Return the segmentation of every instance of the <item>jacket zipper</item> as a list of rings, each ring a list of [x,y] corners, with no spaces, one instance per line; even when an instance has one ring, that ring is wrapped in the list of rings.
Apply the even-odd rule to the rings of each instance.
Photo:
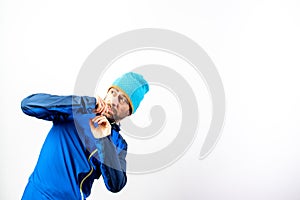
[[[80,184],[80,191],[82,199],[83,200],[84,200],[84,195],[82,189],[83,184],[86,179],[92,174],[94,169],[93,168],[93,167],[90,162],[91,157],[99,150],[97,149],[95,149],[89,156],[88,161],[91,168],[91,169],[87,175],[83,178]]]

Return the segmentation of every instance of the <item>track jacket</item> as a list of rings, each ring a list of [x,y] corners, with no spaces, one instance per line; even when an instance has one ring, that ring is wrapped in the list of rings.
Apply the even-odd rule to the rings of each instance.
[[[119,192],[125,185],[127,180],[126,173],[126,159],[127,143],[119,133],[120,130],[118,125],[112,123],[112,130],[111,135],[100,139],[95,139],[90,130],[89,123],[89,119],[96,116],[92,111],[96,105],[96,100],[94,97],[82,96],[59,96],[47,94],[34,94],[24,99],[21,104],[21,108],[25,114],[46,120],[52,121],[53,125],[46,138],[42,148],[35,168],[30,177],[22,198],[22,200],[41,200],[45,199],[58,200],[82,200],[89,196],[94,179],[98,179],[102,175],[107,189],[112,192]]]

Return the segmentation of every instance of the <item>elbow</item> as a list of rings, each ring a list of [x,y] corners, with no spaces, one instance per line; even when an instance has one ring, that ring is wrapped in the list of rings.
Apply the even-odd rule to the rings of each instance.
[[[24,99],[21,101],[21,108],[24,113],[27,114],[28,109],[29,111],[28,97]]]
[[[114,193],[117,193],[121,191],[124,187],[125,186],[127,181],[126,176],[122,181],[117,184],[112,185],[106,188],[111,192]]]
[[[124,187],[126,185],[119,187],[114,187],[109,189],[109,191],[113,193],[117,193],[121,191]]]
[[[32,107],[33,109],[32,102],[32,97],[36,95],[34,94],[32,95],[31,95],[25,98],[21,101],[21,108],[24,114],[25,113],[27,115],[32,116],[33,114]]]

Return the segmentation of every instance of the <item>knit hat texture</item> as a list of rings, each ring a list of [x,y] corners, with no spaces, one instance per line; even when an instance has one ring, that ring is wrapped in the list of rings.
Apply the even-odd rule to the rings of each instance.
[[[144,79],[142,75],[137,73],[132,72],[128,72],[123,75],[114,81],[111,87],[111,88],[115,88],[123,92],[126,96],[129,101],[132,111],[132,115],[136,111],[144,97],[144,96],[149,90],[149,86],[148,82]]]

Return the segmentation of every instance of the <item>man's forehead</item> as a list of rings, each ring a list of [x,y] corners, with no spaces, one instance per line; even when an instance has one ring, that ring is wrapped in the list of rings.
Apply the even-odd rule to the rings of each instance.
[[[111,91],[109,90],[113,90],[117,92],[121,95],[125,97],[126,97],[126,96],[124,92],[119,90],[119,89],[112,87],[108,90]]]
[[[119,89],[112,87],[108,90],[110,91],[111,90],[117,91],[115,92],[120,92]],[[122,94],[122,91],[121,92]]]

